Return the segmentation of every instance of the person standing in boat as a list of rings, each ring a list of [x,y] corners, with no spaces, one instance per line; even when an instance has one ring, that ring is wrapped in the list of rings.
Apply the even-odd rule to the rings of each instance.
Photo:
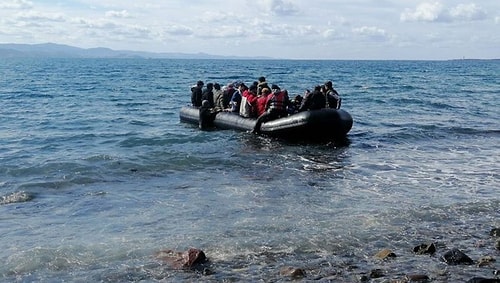
[[[226,108],[224,104],[224,93],[221,89],[221,88],[220,84],[216,83],[215,83],[213,88],[214,106],[214,111],[218,112],[222,111]]]
[[[285,117],[288,115],[287,111],[287,107],[290,103],[287,90],[280,91],[282,90],[278,86],[273,84],[272,87],[272,93],[267,96],[265,107],[265,112],[260,115],[259,116],[252,132],[255,133],[259,133],[262,123],[283,117]],[[264,88],[263,92],[266,90]]]
[[[263,76],[262,76],[258,78],[257,87],[257,91],[256,93],[258,96],[262,94],[262,90],[265,88],[269,88],[268,84],[267,83],[266,78]]]
[[[326,99],[325,95],[321,92],[321,86],[315,86],[314,91],[313,92],[306,91],[305,96],[299,109],[299,112],[310,110],[316,110],[321,109],[326,107]]]
[[[191,88],[191,92],[192,92],[191,96],[191,100],[192,106],[199,107],[201,107],[202,103],[202,88],[204,84],[202,80],[198,81],[196,85]]]
[[[327,101],[327,105],[329,108],[340,109],[341,104],[341,100],[340,96],[337,91],[333,88],[333,84],[330,80],[325,83],[325,93]]]
[[[209,103],[210,108],[213,108],[214,106],[214,102],[213,87],[213,83],[207,83],[206,88],[203,92],[202,97],[202,101],[205,100],[207,100]]]

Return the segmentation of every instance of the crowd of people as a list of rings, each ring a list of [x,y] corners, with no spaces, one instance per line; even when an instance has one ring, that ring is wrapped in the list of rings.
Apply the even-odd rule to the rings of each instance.
[[[191,88],[191,102],[194,107],[198,107],[202,113],[216,113],[221,111],[237,113],[243,117],[258,118],[253,131],[259,133],[261,124],[265,122],[287,116],[298,112],[328,108],[340,109],[341,103],[341,99],[338,93],[333,87],[333,83],[329,80],[322,85],[318,85],[314,87],[313,91],[306,90],[303,96],[297,94],[292,101],[286,89],[281,89],[277,84],[269,84],[264,76],[259,78],[249,86],[242,82],[238,82],[230,83],[223,87],[218,83],[207,83],[205,87],[204,81],[198,81],[196,85]]]

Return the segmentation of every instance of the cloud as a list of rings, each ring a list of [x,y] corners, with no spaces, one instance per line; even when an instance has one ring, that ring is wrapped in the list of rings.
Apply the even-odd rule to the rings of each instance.
[[[460,4],[454,7],[448,8],[444,7],[440,2],[426,2],[418,5],[414,10],[406,9],[400,16],[400,20],[404,22],[445,22],[468,21],[485,20],[488,14],[480,7],[473,3],[467,4]]]
[[[30,9],[33,7],[33,3],[29,1],[23,0],[17,0],[7,1],[3,0],[1,4],[0,2],[0,9]]]
[[[472,4],[460,4],[450,10],[450,15],[452,19],[457,20],[469,21],[476,20],[482,20],[486,18],[487,15],[488,14],[475,4],[471,3]]]
[[[273,15],[284,16],[294,15],[299,13],[299,10],[295,4],[288,0],[260,0],[256,2],[263,12],[267,14],[268,13]]]
[[[435,21],[439,19],[442,13],[443,9],[443,5],[437,1],[433,3],[423,3],[417,6],[414,11],[408,9],[403,13],[401,14],[400,18],[402,22],[409,21],[422,21],[431,22]]]
[[[113,18],[131,18],[130,14],[125,10],[118,11],[110,10],[112,11],[107,11],[105,14],[106,17]]]
[[[193,30],[191,28],[181,25],[170,25],[172,26],[168,26],[164,29],[167,34],[173,35],[188,36],[193,34]]]
[[[384,29],[378,28],[374,26],[362,26],[364,27],[355,28],[352,30],[354,34],[364,37],[376,40],[384,40],[388,39],[388,37],[387,33]]]
[[[500,16],[496,16],[498,17],[495,17],[495,23],[498,24],[500,23]]]
[[[39,21],[52,22],[62,22],[66,21],[64,16],[62,14],[52,13],[47,13],[32,11],[28,11],[26,12],[21,12],[16,14],[15,17],[17,20],[26,21],[34,21],[41,22]]]

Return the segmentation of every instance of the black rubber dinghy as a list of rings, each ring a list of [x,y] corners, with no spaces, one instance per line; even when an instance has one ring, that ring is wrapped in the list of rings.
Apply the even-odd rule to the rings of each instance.
[[[324,109],[300,112],[289,116],[263,123],[260,130],[261,134],[279,138],[295,140],[332,140],[345,138],[347,134],[351,129],[353,124],[353,120],[350,114],[346,111],[342,109],[334,109],[326,108]],[[230,112],[219,112],[213,115],[212,125],[216,128],[221,129],[230,129],[242,131],[251,131],[256,123],[256,119],[242,117],[236,113]],[[200,112],[198,108],[189,106],[181,107],[180,114],[180,121],[199,125],[200,119]]]

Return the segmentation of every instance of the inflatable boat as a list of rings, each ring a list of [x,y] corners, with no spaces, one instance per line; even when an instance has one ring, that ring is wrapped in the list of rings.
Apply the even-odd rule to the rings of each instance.
[[[353,120],[350,114],[346,110],[325,108],[324,109],[300,112],[292,115],[263,123],[260,129],[260,133],[268,136],[286,139],[297,140],[332,140],[345,138],[347,134],[352,128]],[[257,119],[253,118],[245,118],[236,113],[228,112],[213,113],[210,125],[219,129],[230,129],[242,131],[252,131],[255,125]],[[199,108],[189,106],[181,107],[180,114],[180,121],[200,125],[200,112]]]

